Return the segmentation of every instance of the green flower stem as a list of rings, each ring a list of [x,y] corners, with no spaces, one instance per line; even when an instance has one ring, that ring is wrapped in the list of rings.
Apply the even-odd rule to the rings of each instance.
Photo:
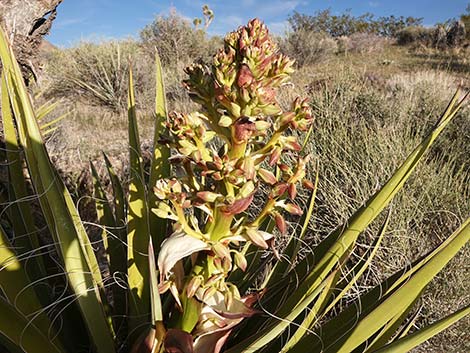
[[[232,159],[237,159],[243,157],[244,157],[246,151],[247,145],[247,141],[245,141],[241,143],[235,143],[235,141],[232,145],[232,147],[228,154],[231,160]],[[234,139],[231,140],[234,141]]]
[[[197,180],[197,178],[193,171],[192,167],[190,163],[184,163],[184,165],[183,166],[188,177],[188,181],[189,181],[191,186],[196,190],[201,190],[201,186]]]
[[[214,220],[209,229],[208,233],[210,240],[217,241],[229,235],[231,226],[234,216],[224,213],[217,207],[214,211]]]
[[[210,161],[211,161],[212,158],[211,158],[210,154],[205,145],[199,138],[195,137],[194,138],[195,143],[196,141],[196,146],[201,153],[201,157],[205,162]]]
[[[253,152],[252,154],[255,155],[262,155],[256,161],[257,164],[261,162],[271,150],[272,147],[274,147],[282,136],[284,132],[287,128],[287,126],[283,126],[272,135],[270,139],[265,146],[258,150]]]
[[[258,228],[260,225],[269,214],[270,212],[274,210],[275,206],[276,199],[269,199],[262,210],[256,218],[249,226]]]
[[[204,235],[199,232],[195,231],[187,222],[185,217],[184,211],[181,206],[177,204],[178,203],[172,201],[172,204],[178,218],[178,222],[181,226],[183,230],[185,233],[194,237],[202,240],[205,238]]]

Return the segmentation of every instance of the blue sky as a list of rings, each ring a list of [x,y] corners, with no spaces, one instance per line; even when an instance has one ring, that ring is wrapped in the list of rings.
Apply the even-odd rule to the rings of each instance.
[[[339,14],[350,8],[355,16],[369,11],[377,16],[396,15],[423,17],[423,23],[428,26],[450,18],[458,17],[465,9],[470,0],[349,0],[238,0],[234,1],[212,0],[176,0],[172,1],[142,0],[65,0],[58,6],[58,16],[47,39],[57,46],[70,46],[82,39],[89,40],[95,40],[113,38],[137,37],[140,30],[157,16],[168,14],[171,8],[175,8],[179,14],[190,19],[201,16],[201,6],[207,3],[215,14],[215,18],[209,29],[210,34],[223,34],[247,22],[250,18],[258,17],[265,21],[273,32],[280,34],[287,29],[287,16],[295,11],[312,15],[315,11],[331,8],[332,12]]]

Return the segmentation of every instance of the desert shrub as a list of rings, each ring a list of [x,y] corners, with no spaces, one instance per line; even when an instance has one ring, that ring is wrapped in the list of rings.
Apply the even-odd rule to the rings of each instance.
[[[288,19],[289,23],[294,30],[308,30],[321,31],[327,33],[333,37],[348,36],[354,33],[363,32],[372,33],[383,36],[393,37],[402,29],[406,27],[420,25],[423,18],[408,17],[398,16],[400,17],[390,16],[375,18],[372,14],[368,13],[358,16],[354,16],[348,11],[339,15],[332,15],[330,8],[322,11],[318,11],[313,15],[302,14],[298,12],[294,12]]]
[[[199,59],[208,59],[215,51],[216,46],[221,43],[219,37],[208,38],[205,31],[201,29],[195,29],[189,21],[175,13],[172,13],[168,16],[158,16],[152,23],[148,25],[141,31],[140,36],[145,49],[153,55],[155,47],[157,48],[163,64],[166,66],[176,66],[180,63],[188,64],[192,61]]]
[[[421,43],[425,44],[433,42],[434,29],[417,26],[411,26],[400,30],[397,34],[397,43],[400,45],[405,45],[413,43]]]
[[[466,31],[466,38],[469,39],[470,39],[470,3],[466,8],[465,13],[460,16],[460,20],[464,25],[467,30]]]
[[[385,37],[374,34],[362,32],[358,32],[353,34],[349,36],[342,36],[337,39],[339,52],[348,52],[367,53],[378,52],[382,51],[389,40]]]
[[[138,43],[132,40],[123,40],[119,41],[105,41],[100,43],[82,42],[72,48],[56,50],[50,54],[46,67],[46,74],[49,86],[46,95],[50,97],[62,97],[72,100],[79,100],[91,105],[106,107],[114,111],[119,111],[126,105],[127,93],[127,74],[132,63],[135,73],[135,80],[138,92],[142,92],[141,99],[146,99],[144,92],[148,92],[149,80],[153,76],[147,60],[143,58],[143,53]]]
[[[466,35],[466,28],[463,22],[461,21],[453,21],[448,30],[446,34],[447,44],[447,46],[452,47],[456,47],[462,45],[465,39]]]
[[[401,45],[415,44],[442,49],[457,47],[462,45],[465,39],[466,33],[464,22],[459,21],[449,21],[445,24],[439,24],[431,28],[427,28],[419,26],[414,26],[405,28],[397,33],[397,43]]]
[[[299,30],[288,33],[281,41],[281,50],[287,55],[295,59],[297,63],[301,66],[316,63],[325,59],[334,54],[337,50],[337,45],[335,40],[330,36],[324,33],[307,30]]]

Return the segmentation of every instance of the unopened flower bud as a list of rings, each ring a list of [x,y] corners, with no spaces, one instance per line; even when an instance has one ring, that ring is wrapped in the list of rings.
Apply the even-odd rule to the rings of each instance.
[[[304,187],[310,190],[314,190],[314,188],[315,188],[313,183],[310,180],[304,179],[302,181],[303,188]]]
[[[275,215],[274,216],[276,226],[282,235],[286,234],[287,230],[287,225],[285,220],[282,215],[277,212],[273,214]]]
[[[282,150],[282,148],[278,146],[277,146],[272,150],[269,161],[269,165],[273,166],[274,165],[278,162],[281,156]]]
[[[288,193],[291,200],[294,200],[297,194],[297,189],[296,184],[292,183],[290,183],[288,189]]]
[[[217,291],[218,290],[214,287],[210,286],[204,292],[202,300],[203,302],[207,302],[210,298],[214,296]]]
[[[223,260],[225,258],[230,258],[230,254],[229,250],[227,246],[219,242],[216,243],[212,245],[212,249],[217,256]]]
[[[286,205],[285,203],[284,209],[288,212],[293,215],[295,215],[299,216],[303,214],[303,212],[299,206],[291,203],[287,203]]]
[[[277,179],[274,174],[271,171],[261,168],[258,171],[259,176],[260,176],[264,182],[268,184],[273,185],[277,183]]]
[[[249,228],[246,230],[246,234],[250,241],[254,243],[256,245],[264,249],[268,249],[268,245],[265,240],[261,232],[255,229]]]
[[[235,265],[243,271],[245,272],[247,267],[247,261],[244,255],[241,253],[237,251],[234,251],[234,257]]]
[[[288,184],[286,183],[279,183],[272,189],[271,194],[273,198],[274,198],[282,196],[287,190],[288,188]]]
[[[194,276],[189,282],[186,288],[186,293],[188,298],[190,298],[194,296],[196,292],[200,287],[202,283],[202,278],[199,276]]]
[[[197,197],[206,202],[215,202],[218,197],[223,196],[221,195],[213,192],[207,191],[200,191],[202,192],[197,192],[196,195]]]

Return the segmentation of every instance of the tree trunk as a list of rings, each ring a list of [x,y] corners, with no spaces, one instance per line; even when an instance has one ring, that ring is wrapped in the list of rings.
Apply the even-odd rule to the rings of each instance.
[[[14,49],[16,57],[22,69],[24,78],[26,83],[36,79],[37,75],[38,59],[38,49],[44,35],[48,33],[56,16],[56,7],[64,0],[0,0],[0,22],[9,37]]]

